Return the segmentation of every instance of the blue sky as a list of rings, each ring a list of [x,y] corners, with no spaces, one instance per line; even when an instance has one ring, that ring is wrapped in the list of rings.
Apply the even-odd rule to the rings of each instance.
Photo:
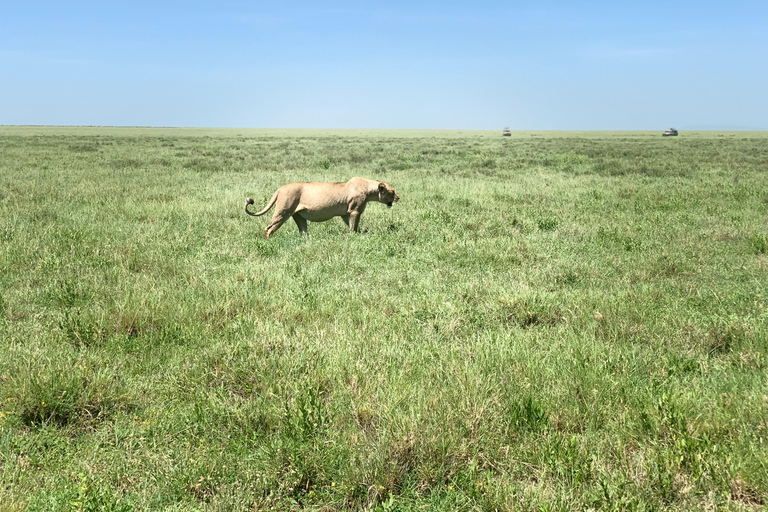
[[[465,129],[578,130],[737,129],[768,129],[768,2],[653,1],[628,3],[559,1],[429,2],[215,1],[47,2],[4,1],[0,10],[0,124],[113,125],[227,127]]]

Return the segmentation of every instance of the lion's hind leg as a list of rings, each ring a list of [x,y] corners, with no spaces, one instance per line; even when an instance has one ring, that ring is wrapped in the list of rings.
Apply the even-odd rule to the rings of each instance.
[[[269,224],[264,232],[266,238],[270,238],[270,236],[286,222],[289,217],[288,215],[284,215],[280,212],[276,211],[273,216]]]
[[[300,232],[300,234],[308,234],[308,227],[307,220],[297,213],[292,216],[293,219],[297,225]]]

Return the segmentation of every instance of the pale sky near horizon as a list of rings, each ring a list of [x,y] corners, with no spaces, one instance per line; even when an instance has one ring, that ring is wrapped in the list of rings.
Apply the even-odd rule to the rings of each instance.
[[[233,1],[29,2],[3,2],[0,11],[0,125],[81,125],[294,128],[461,129],[582,130],[662,130],[673,126],[682,130],[768,130],[768,2],[679,0],[623,3],[603,1],[387,2]]]

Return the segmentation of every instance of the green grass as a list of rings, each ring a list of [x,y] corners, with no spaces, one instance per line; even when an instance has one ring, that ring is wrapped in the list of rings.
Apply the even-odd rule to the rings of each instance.
[[[431,132],[0,127],[0,511],[13,510],[529,510],[745,510],[768,505],[768,135],[698,133],[663,139],[659,133],[567,133]],[[311,225],[306,238],[289,222],[268,241],[261,235],[269,217],[254,219],[241,210],[249,195],[260,209],[282,183],[307,180],[344,181],[353,176],[381,179],[393,185],[402,200],[390,210],[374,202],[361,218],[361,234],[351,234],[339,219]]]

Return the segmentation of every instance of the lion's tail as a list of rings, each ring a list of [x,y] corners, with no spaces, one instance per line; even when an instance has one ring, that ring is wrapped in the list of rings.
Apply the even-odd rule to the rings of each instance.
[[[259,212],[255,213],[248,210],[248,206],[254,204],[254,200],[251,198],[246,198],[245,209],[246,213],[252,216],[260,216],[264,214],[270,210],[273,206],[277,200],[278,192],[276,191],[267,205],[264,209]]]

